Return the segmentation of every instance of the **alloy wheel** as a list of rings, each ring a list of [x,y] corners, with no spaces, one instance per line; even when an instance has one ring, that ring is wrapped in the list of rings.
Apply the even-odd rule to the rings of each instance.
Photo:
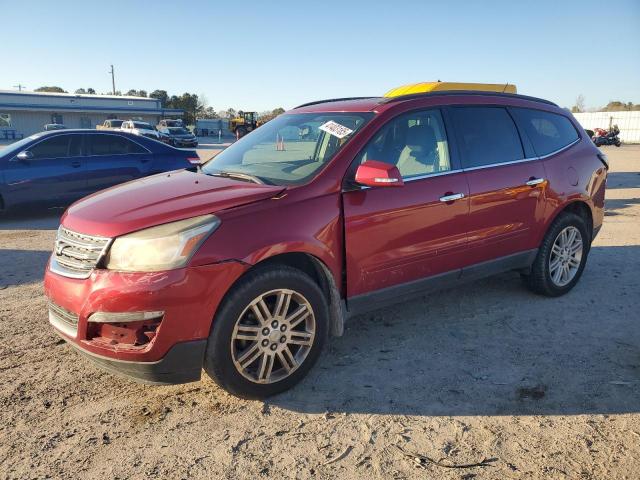
[[[304,362],[310,351],[314,341],[316,330],[315,316],[310,303],[302,294],[290,289],[279,289],[269,291],[258,296],[243,310],[236,322],[231,337],[231,352],[235,367],[245,378],[255,383],[265,384],[277,382],[289,376]]]
[[[582,236],[578,228],[572,226],[568,226],[559,233],[554,242],[551,251],[549,259],[549,271],[552,282],[559,287],[563,287],[570,283],[576,275],[579,269],[582,260],[583,250],[583,245]]]

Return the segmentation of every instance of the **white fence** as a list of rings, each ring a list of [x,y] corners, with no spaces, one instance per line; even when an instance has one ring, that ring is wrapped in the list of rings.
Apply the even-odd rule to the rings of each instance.
[[[597,128],[607,129],[616,124],[620,130],[619,136],[623,143],[640,143],[640,111],[621,111],[619,112],[595,112],[575,113],[573,114],[583,128],[593,130]]]

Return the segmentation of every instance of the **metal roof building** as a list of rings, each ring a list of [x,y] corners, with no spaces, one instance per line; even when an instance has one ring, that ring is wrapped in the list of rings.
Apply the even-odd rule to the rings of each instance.
[[[104,95],[4,91],[0,89],[0,138],[21,138],[43,130],[44,125],[54,123],[61,124],[68,128],[92,128],[110,118],[135,119],[149,122],[154,125],[162,118],[180,118],[184,114],[184,110],[163,108],[159,100],[151,98]]]

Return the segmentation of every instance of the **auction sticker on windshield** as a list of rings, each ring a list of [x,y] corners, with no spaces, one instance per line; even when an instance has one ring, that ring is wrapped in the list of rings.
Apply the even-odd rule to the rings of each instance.
[[[319,129],[324,131],[340,139],[342,139],[354,131],[336,122],[332,121],[329,121],[318,127]]]

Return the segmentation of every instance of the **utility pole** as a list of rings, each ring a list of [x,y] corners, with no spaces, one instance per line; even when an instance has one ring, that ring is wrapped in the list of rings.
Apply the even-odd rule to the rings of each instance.
[[[112,89],[113,95],[116,95],[115,78],[114,73],[114,69],[113,65],[111,65],[111,69],[109,73],[111,74],[112,78]]]
[[[20,93],[24,87],[25,88],[27,87],[21,84],[20,84],[12,86],[15,88],[19,88],[18,89]]]

